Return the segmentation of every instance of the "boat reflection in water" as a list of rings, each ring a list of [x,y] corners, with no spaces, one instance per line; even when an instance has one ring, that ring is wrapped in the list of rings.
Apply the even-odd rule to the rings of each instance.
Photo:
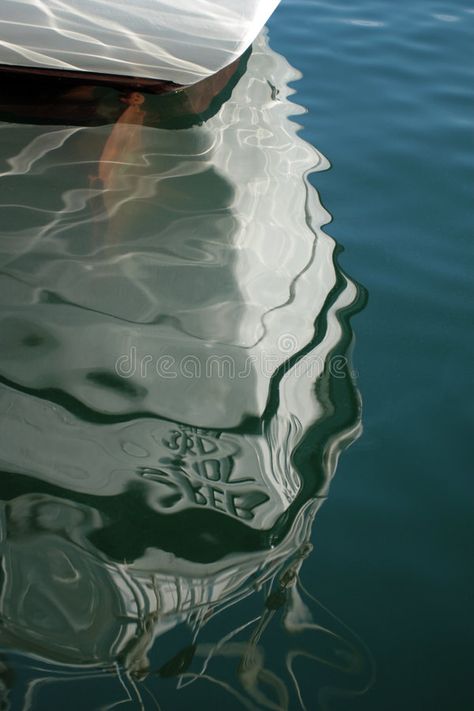
[[[147,94],[127,94],[121,120],[113,126],[59,126],[30,123],[4,124],[0,130],[3,155],[0,295],[2,300],[0,364],[2,539],[1,640],[6,707],[40,708],[87,699],[87,708],[110,708],[119,703],[136,707],[193,708],[207,696],[247,708],[312,708],[328,700],[308,663],[327,669],[324,683],[336,688],[363,688],[369,664],[359,641],[333,619],[325,628],[325,611],[298,590],[299,569],[310,552],[311,525],[325,496],[341,450],[360,433],[360,406],[347,358],[352,338],[348,317],[362,305],[361,291],[337,267],[334,242],[320,228],[330,219],[304,178],[309,171],[327,168],[327,160],[300,138],[290,116],[301,110],[288,99],[297,73],[259,37],[234,93],[205,123],[176,130],[151,121]]]

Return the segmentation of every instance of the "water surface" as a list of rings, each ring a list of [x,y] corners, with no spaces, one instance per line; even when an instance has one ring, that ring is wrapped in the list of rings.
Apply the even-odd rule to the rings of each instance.
[[[216,687],[226,703],[252,708],[268,705],[288,708],[314,693],[301,687],[299,659],[313,659],[350,688],[371,674],[369,657],[356,635],[320,623],[327,613],[297,587],[299,571],[311,552],[311,526],[332,478],[340,451],[359,435],[360,401],[350,369],[351,315],[364,305],[364,292],[337,266],[335,242],[321,228],[330,218],[305,178],[310,171],[328,169],[328,159],[299,137],[289,83],[300,76],[261,36],[245,61],[245,69],[230,98],[206,121],[179,130],[144,121],[150,101],[126,108],[116,125],[68,127],[25,122],[4,124],[2,263],[2,449],[4,513],[2,638],[5,649],[5,669],[19,675],[11,690],[12,703],[34,708],[62,703],[79,688],[90,708],[109,708],[125,703],[186,708]],[[271,641],[283,623],[284,633],[274,656]]]
[[[142,109],[155,119],[115,125],[106,117],[119,96],[104,94],[102,126],[10,116],[0,125],[2,222],[0,227],[2,512],[1,675],[5,709],[195,708],[216,704],[234,708],[312,709],[471,708],[469,670],[472,591],[468,578],[472,532],[468,446],[470,427],[470,263],[468,210],[472,181],[472,72],[469,60],[473,15],[468,4],[364,2],[354,6],[286,0],[270,22],[270,48],[263,34],[219,108],[199,120],[173,127],[163,107],[148,97]]]

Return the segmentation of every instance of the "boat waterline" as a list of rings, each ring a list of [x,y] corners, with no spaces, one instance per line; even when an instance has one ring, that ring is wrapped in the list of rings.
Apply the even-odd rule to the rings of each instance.
[[[230,0],[181,0],[178,5],[170,0],[135,0],[131,4],[106,0],[88,0],[61,2],[57,0],[6,0],[2,5],[0,20],[0,65],[58,70],[154,79],[181,85],[191,85],[212,75],[240,57],[253,41],[280,0],[240,0],[239,4]]]

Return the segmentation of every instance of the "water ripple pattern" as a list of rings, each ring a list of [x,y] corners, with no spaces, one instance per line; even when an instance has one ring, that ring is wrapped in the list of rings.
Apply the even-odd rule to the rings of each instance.
[[[48,688],[103,684],[114,704],[136,698],[137,708],[151,707],[156,684],[172,679],[176,688],[164,708],[192,708],[196,685],[215,684],[245,708],[257,709],[277,695],[281,708],[312,702],[300,685],[297,658],[318,652],[318,659],[356,684],[370,676],[370,660],[359,639],[332,617],[297,583],[300,569],[310,552],[311,525],[327,495],[340,452],[360,433],[360,402],[350,367],[351,330],[348,318],[362,305],[362,291],[338,268],[334,242],[321,228],[331,219],[306,179],[310,171],[327,169],[328,159],[300,138],[294,117],[303,111],[290,100],[299,73],[269,47],[264,33],[256,41],[246,70],[230,97],[207,123],[180,130],[146,126],[140,109],[122,115],[128,119],[100,127],[11,124],[2,126],[0,264],[1,339],[0,348],[0,460],[2,585],[0,642],[11,665],[24,666],[26,708],[47,704]],[[263,649],[278,618],[282,622],[279,670],[268,669]]]

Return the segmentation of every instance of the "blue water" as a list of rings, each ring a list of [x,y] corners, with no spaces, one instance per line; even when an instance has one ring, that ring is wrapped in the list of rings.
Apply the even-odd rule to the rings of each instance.
[[[208,708],[469,711],[474,703],[471,681],[473,620],[472,411],[472,201],[474,169],[474,7],[465,2],[362,2],[355,4],[283,0],[218,107],[195,120],[173,125],[166,106],[147,96],[145,126],[114,129],[117,96],[101,94],[102,125],[64,119],[67,94],[38,121],[38,106],[21,114],[1,103],[0,158],[1,440],[0,708],[16,710],[179,709]],[[112,138],[118,139],[119,155],[111,158]]]
[[[470,682],[473,589],[472,444],[472,326],[473,287],[472,210],[474,166],[474,75],[472,57],[474,9],[469,2],[377,2],[356,3],[286,2],[270,23],[271,40],[304,74],[297,87],[299,100],[309,111],[301,120],[304,135],[329,157],[333,168],[312,178],[334,220],[327,230],[345,247],[340,262],[368,288],[368,307],[357,317],[355,361],[363,404],[364,434],[342,458],[327,505],[322,509],[315,532],[315,551],[308,564],[320,598],[361,634],[375,658],[376,678],[368,693],[347,703],[349,709],[469,709],[474,701]]]

